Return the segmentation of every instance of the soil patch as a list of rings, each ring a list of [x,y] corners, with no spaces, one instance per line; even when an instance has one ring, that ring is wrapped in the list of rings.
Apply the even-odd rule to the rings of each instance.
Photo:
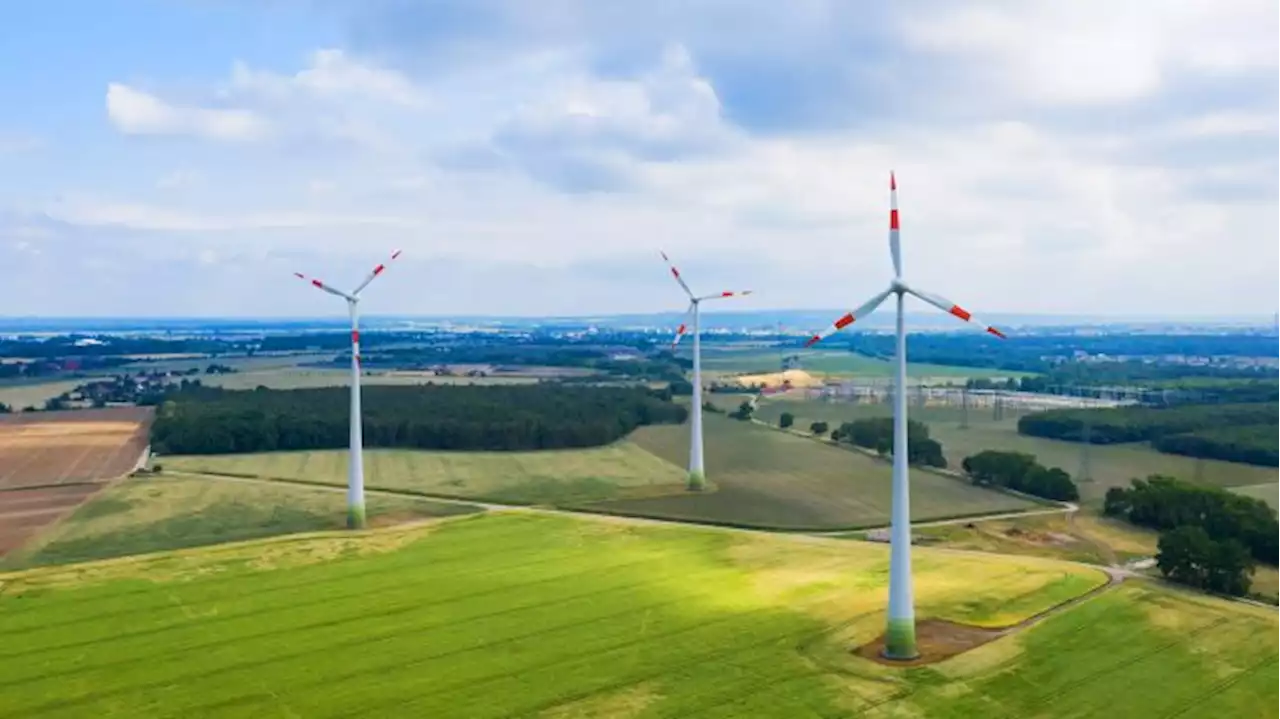
[[[907,661],[886,659],[882,654],[884,647],[884,636],[877,637],[874,641],[856,648],[852,652],[861,657],[892,667],[910,667],[931,664],[947,659],[992,641],[1005,634],[1007,630],[983,628],[936,619],[927,619],[916,622],[916,636],[917,648],[920,654],[916,659]]]

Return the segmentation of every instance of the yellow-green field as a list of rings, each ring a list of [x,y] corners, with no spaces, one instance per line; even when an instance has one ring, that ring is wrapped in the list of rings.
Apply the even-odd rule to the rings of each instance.
[[[369,487],[506,502],[548,504],[664,518],[786,529],[837,529],[886,524],[892,495],[889,465],[857,453],[718,416],[707,416],[704,427],[707,471],[713,491],[693,494],[684,490],[689,437],[688,424],[642,427],[626,440],[602,448],[528,452],[440,452],[405,450],[366,450],[366,482]],[[347,455],[345,450],[238,455],[167,457],[160,460],[165,469],[345,484]],[[920,471],[913,474],[913,517],[920,519],[972,515],[1039,507],[1023,499],[976,487],[955,479]]]
[[[706,475],[718,487],[714,493],[633,499],[602,504],[614,511],[670,518],[791,529],[832,529],[887,524],[891,500],[891,465],[855,452],[719,415],[708,415],[704,421]],[[912,518],[918,520],[1021,510],[1040,507],[1019,498],[976,487],[962,481],[921,470],[912,472]],[[644,426],[631,435],[632,441],[675,465],[687,463],[689,426]]]
[[[1158,452],[1146,444],[1095,445],[1088,448],[1091,481],[1078,483],[1085,502],[1099,503],[1108,488],[1116,486],[1127,487],[1131,479],[1162,474],[1224,487],[1268,485],[1274,497],[1280,478],[1277,469],[1213,460],[1203,460]],[[1076,479],[1081,466],[1083,444],[1019,435],[1015,418],[993,421],[991,409],[970,409],[967,429],[961,426],[959,409],[951,408],[912,408],[908,416],[928,424],[931,437],[940,441],[950,465],[957,468],[965,457],[987,449],[1025,452],[1035,455],[1042,464],[1061,467]],[[777,397],[761,402],[755,414],[758,418],[775,424],[783,412],[793,413],[797,427],[807,428],[811,422],[819,420],[837,423],[870,416],[890,416],[890,408],[885,405],[840,403]],[[1261,488],[1248,491],[1262,493]]]
[[[371,449],[364,452],[366,485],[373,488],[509,502],[563,504],[585,503],[621,496],[645,496],[655,493],[684,492],[685,472],[631,442],[625,441],[598,448],[520,452],[465,452]],[[208,472],[346,485],[348,454],[346,449],[233,455],[166,457],[160,460],[165,469],[192,472]]]
[[[1062,717],[1277,716],[1277,615],[1141,583],[1111,588],[1029,626],[937,664],[903,671],[849,653],[882,631],[888,548],[864,543],[672,527],[636,526],[613,518],[581,519],[505,513],[365,533],[275,540],[0,576],[0,715],[19,717],[253,716],[608,717]],[[963,554],[920,548],[915,563],[918,617],[990,627],[1015,623],[1101,585],[1099,571],[1046,560]]]
[[[225,481],[190,477],[138,475],[103,490],[63,521],[52,526],[22,548],[0,560],[0,568],[67,563],[300,532],[342,528],[346,519],[345,495],[339,492],[297,486]],[[372,524],[467,513],[479,510],[462,504],[447,504],[409,497],[374,496],[368,498],[367,510]]]
[[[1280,506],[1280,484],[1274,483],[1267,483],[1263,484],[1231,487],[1232,492],[1264,501],[1274,509]]]

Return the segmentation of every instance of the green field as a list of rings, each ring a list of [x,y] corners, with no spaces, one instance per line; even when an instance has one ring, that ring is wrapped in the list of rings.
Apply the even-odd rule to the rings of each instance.
[[[1166,474],[1192,481],[1226,487],[1264,484],[1276,487],[1280,477],[1276,469],[1214,460],[1203,460],[1158,452],[1148,445],[1140,444],[1095,445],[1088,447],[1091,481],[1079,483],[1083,500],[1099,503],[1108,488],[1115,486],[1128,487],[1131,479],[1154,474]],[[1081,467],[1084,444],[1019,435],[1016,419],[1008,416],[999,421],[994,420],[991,409],[968,411],[968,428],[961,425],[962,409],[943,407],[911,407],[908,416],[929,424],[931,437],[941,442],[950,465],[957,468],[963,458],[987,449],[1027,452],[1034,455],[1044,465],[1061,467],[1077,479]],[[815,419],[836,423],[871,416],[891,416],[891,409],[888,405],[843,403],[777,398],[761,402],[756,412],[756,417],[775,424],[783,411],[795,414],[797,426],[806,427]]]
[[[24,384],[6,384],[0,385],[0,402],[9,406],[14,411],[20,411],[29,406],[33,406],[42,409],[46,400],[54,398],[65,392],[69,392],[81,384],[90,381],[95,378],[76,379]]]
[[[785,355],[799,354],[801,368],[815,375],[851,377],[855,376],[885,378],[892,376],[893,366],[891,362],[843,351],[817,350],[797,350],[787,349]],[[711,345],[703,347],[703,368],[709,372],[724,374],[779,371],[783,352],[777,349],[743,348],[722,348]],[[912,378],[931,378],[963,382],[965,378],[1022,377],[1033,373],[919,363],[908,363],[908,375]]]
[[[836,529],[887,523],[891,501],[891,465],[859,453],[716,415],[709,415],[704,419],[705,459],[708,476],[718,490],[708,494],[691,494],[620,501],[599,505],[615,511],[678,519],[797,529]],[[964,482],[923,471],[912,472],[912,517],[918,520],[1026,509],[1038,506],[1018,498],[969,485]],[[630,436],[633,442],[674,464],[687,463],[689,426],[664,426],[642,427]]]
[[[285,367],[241,372],[224,375],[200,375],[203,384],[235,390],[253,389],[260,385],[275,389],[300,389],[337,386],[350,386],[350,371],[346,369],[324,369],[293,367]],[[534,384],[538,379],[529,377],[470,377],[389,375],[377,373],[370,373],[363,376],[361,382],[362,386],[377,385],[468,384]]]
[[[704,424],[706,463],[714,491],[695,495],[684,490],[689,438],[689,425],[644,426],[624,441],[602,448],[527,452],[441,452],[379,449],[366,451],[366,482],[369,487],[503,502],[536,503],[656,517],[788,529],[836,529],[887,524],[891,497],[890,466],[873,458],[787,434],[717,416],[708,416]],[[167,457],[160,461],[166,469],[346,484],[346,455],[344,450],[255,454]],[[913,518],[925,519],[1018,510],[1038,506],[1021,499],[922,471],[913,474]]]
[[[195,478],[139,475],[107,488],[18,552],[0,559],[0,569],[84,561],[302,532],[343,528],[346,518],[345,497],[342,493],[296,486],[260,484]],[[370,521],[375,527],[383,523],[475,512],[478,508],[412,498],[370,496],[367,504]]]
[[[352,535],[275,540],[0,576],[0,716],[46,717],[224,716],[639,717],[980,717],[1175,716],[1276,717],[1276,614],[1138,583],[1110,589],[1037,624],[937,664],[905,671],[876,664],[848,652],[882,631],[887,547],[870,544],[507,513]],[[985,626],[1007,626],[1086,591],[1104,581],[1098,571],[1044,560],[947,553],[921,548],[915,561],[918,616]]]
[[[1278,492],[1280,492],[1280,486],[1276,483],[1266,483],[1264,484],[1232,487],[1231,491],[1235,493],[1261,500],[1267,503],[1274,509],[1280,507],[1280,498],[1278,498]]]
[[[576,505],[623,496],[640,496],[684,491],[685,472],[631,442],[625,441],[599,448],[518,452],[462,452],[380,449],[369,449],[364,452],[367,487],[505,502]],[[347,450],[324,450],[252,454],[166,457],[160,461],[166,469],[193,472],[210,472],[345,485],[347,478]]]

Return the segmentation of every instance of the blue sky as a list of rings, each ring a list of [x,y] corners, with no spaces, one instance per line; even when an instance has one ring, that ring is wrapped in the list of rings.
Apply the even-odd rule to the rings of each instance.
[[[1238,315],[1275,313],[1280,281],[1278,249],[1277,8],[1272,0],[1118,0],[1100,14],[1092,3],[1027,0],[856,2],[725,0],[594,2],[587,0],[271,0],[24,1],[0,9],[0,315],[329,315],[343,310],[292,278],[296,270],[349,286],[396,248],[405,255],[366,295],[367,313],[590,314],[677,309],[682,303],[656,252],[665,247],[698,290],[755,289],[740,308],[850,307],[878,291],[890,276],[885,236],[888,170],[899,173],[907,280],[982,312]]]

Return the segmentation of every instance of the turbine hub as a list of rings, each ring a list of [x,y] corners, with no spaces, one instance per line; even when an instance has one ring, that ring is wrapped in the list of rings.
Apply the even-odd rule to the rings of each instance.
[[[891,281],[890,289],[893,293],[902,294],[908,291],[907,285],[899,278],[896,278]]]

